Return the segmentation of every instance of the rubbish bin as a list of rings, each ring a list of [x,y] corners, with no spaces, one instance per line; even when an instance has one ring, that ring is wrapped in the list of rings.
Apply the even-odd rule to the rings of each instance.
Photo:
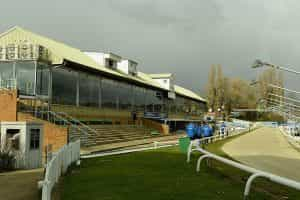
[[[184,138],[179,138],[179,143],[180,151],[184,153],[187,153],[190,143],[190,138],[188,137],[182,137]]]
[[[195,125],[193,123],[189,123],[186,127],[186,132],[188,137],[193,139],[195,136]]]

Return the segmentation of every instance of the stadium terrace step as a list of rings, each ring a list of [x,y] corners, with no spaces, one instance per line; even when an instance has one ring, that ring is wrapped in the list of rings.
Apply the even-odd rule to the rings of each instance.
[[[98,145],[107,144],[120,142],[124,142],[136,140],[141,140],[151,138],[151,136],[144,136],[146,137],[140,136],[134,136],[136,137],[125,138],[121,138],[111,139],[96,141],[97,146]]]
[[[131,141],[136,140],[141,140],[154,137],[151,133],[152,129],[147,128],[143,126],[137,125],[91,125],[89,126],[97,132],[97,133],[95,137],[96,143],[98,145],[114,143]],[[160,135],[156,135],[157,138]]]
[[[64,113],[52,113],[58,116],[67,121],[71,123],[67,124],[55,124],[61,126],[65,126],[69,128],[69,140],[71,141],[80,138],[83,146],[87,147],[91,146],[109,144],[115,143],[126,142],[137,140],[142,140],[162,136],[161,134],[155,135],[151,135],[151,131],[154,130],[140,125],[89,125],[89,126],[82,124],[78,124],[76,119]],[[31,115],[26,115],[30,119],[36,119],[36,117]],[[75,122],[73,126],[71,122]],[[50,123],[54,123],[50,120],[49,121]]]
[[[96,138],[97,139],[111,138],[115,138],[118,137],[123,138],[133,136],[149,136],[150,134],[132,133],[120,133],[118,134],[111,134],[97,135]]]

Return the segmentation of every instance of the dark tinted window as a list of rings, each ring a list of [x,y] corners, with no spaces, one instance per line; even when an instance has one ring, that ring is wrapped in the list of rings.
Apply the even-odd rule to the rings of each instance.
[[[102,107],[111,108],[117,108],[117,100],[118,94],[117,87],[118,87],[116,82],[112,80],[106,79],[102,79],[101,85],[102,89],[101,95],[102,97]]]
[[[58,104],[72,105],[76,105],[77,89],[77,81],[78,77],[77,76],[77,72],[61,68],[57,68],[53,70],[53,76],[52,74],[53,79],[52,83],[53,99],[53,103]]]
[[[37,65],[37,94],[42,95],[48,95],[49,79],[49,66],[45,64],[39,63]]]
[[[80,72],[79,77],[79,104],[82,106],[87,106],[98,107],[99,103],[99,78],[95,76],[89,75],[85,73]]]
[[[38,149],[40,145],[40,129],[30,129],[30,149]]]
[[[145,107],[145,103],[146,97],[145,89],[141,87],[135,86],[133,87],[134,97],[134,101],[135,109],[137,110],[144,111]]]
[[[132,92],[132,88],[129,84],[120,82],[119,81],[117,89],[118,93],[119,104],[119,108],[122,109],[130,110],[132,107],[133,97]]]

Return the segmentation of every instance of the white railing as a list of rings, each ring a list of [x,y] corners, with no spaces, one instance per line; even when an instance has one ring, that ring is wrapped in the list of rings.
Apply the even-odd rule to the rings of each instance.
[[[196,171],[199,172],[200,170],[201,162],[205,159],[210,158],[239,169],[247,172],[251,174],[248,179],[245,186],[244,191],[244,199],[247,199],[249,195],[251,187],[252,182],[257,178],[259,177],[263,177],[269,180],[270,181],[292,188],[299,190],[300,190],[300,182],[295,181],[290,179],[279,176],[263,171],[250,167],[234,161],[216,155],[209,152],[205,150],[200,147],[199,147],[195,150],[201,152],[203,155],[200,156],[197,162],[197,166]]]
[[[47,163],[46,167],[46,171],[44,180],[39,182],[39,186],[40,184],[42,188],[42,200],[51,200],[51,195],[52,189],[57,182],[58,182],[59,178],[62,174],[66,173],[69,166],[80,159],[80,140],[78,140],[78,141],[70,143],[62,147],[58,152],[54,153],[54,154],[51,160]]]
[[[189,147],[188,146],[187,157],[187,162],[190,162],[191,153],[194,151],[196,151],[198,147],[200,147],[201,144],[207,144],[212,143],[217,141],[222,140],[238,135],[243,134],[247,132],[249,132],[255,128],[254,126],[253,128],[245,129],[241,129],[237,131],[231,131],[227,130],[226,129],[225,134],[220,134],[209,137],[205,137],[200,139],[196,139],[191,141]]]
[[[249,195],[252,183],[256,178],[261,177],[267,178],[269,180],[273,182],[287,186],[295,189],[300,190],[300,184],[299,182],[282,177],[263,171],[247,166],[242,164],[222,157],[209,152],[200,147],[202,146],[201,145],[210,143],[230,137],[245,133],[245,130],[241,130],[239,131],[230,133],[227,135],[218,135],[214,136],[191,141],[187,154],[187,162],[190,162],[190,158],[191,154],[193,151],[197,151],[202,153],[202,155],[198,158],[197,163],[196,171],[199,172],[200,170],[201,162],[205,159],[210,158],[239,169],[247,172],[251,174],[246,183],[244,191],[244,199],[247,199]]]
[[[285,136],[289,143],[293,145],[295,147],[299,149],[300,149],[300,137],[298,136],[292,136],[295,134],[293,134],[288,130],[281,126],[282,127],[279,127],[280,132]]]

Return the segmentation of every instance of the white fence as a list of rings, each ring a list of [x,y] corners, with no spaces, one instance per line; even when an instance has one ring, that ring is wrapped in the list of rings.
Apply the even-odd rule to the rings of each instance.
[[[247,172],[251,174],[247,180],[244,191],[244,199],[248,199],[249,194],[250,192],[251,186],[253,182],[256,178],[261,177],[265,178],[270,181],[292,188],[299,190],[300,190],[300,182],[295,181],[290,179],[279,176],[260,170],[250,167],[234,161],[218,156],[209,152],[205,150],[200,147],[199,147],[195,150],[202,153],[197,162],[197,164],[196,171],[199,172],[200,170],[201,163],[204,159],[208,159],[208,158],[216,160],[223,163],[239,169]]]
[[[290,132],[290,130],[286,127],[281,126],[280,128],[279,126],[279,129],[281,132],[286,138],[290,144],[299,149],[300,149],[300,138],[299,136],[295,136],[294,134]]]
[[[188,148],[187,155],[187,162],[191,161],[190,160],[190,157],[192,152],[197,150],[198,146],[199,148],[201,144],[205,144],[212,143],[217,141],[226,139],[227,138],[232,137],[237,135],[247,133],[257,127],[255,126],[254,125],[251,129],[249,126],[249,129],[240,129],[236,131],[235,130],[231,131],[229,130],[225,131],[225,134],[220,134],[209,137],[205,137],[200,139],[192,140]]]
[[[62,174],[66,173],[69,166],[80,159],[80,140],[78,140],[78,141],[70,143],[69,144],[62,147],[58,152],[54,153],[54,154],[51,160],[47,163],[45,176],[44,180],[38,183],[42,185],[42,200],[51,200],[51,195],[52,189],[57,182],[58,182],[59,178]]]
[[[210,143],[230,137],[241,134],[245,133],[246,132],[241,130],[237,132],[233,132],[227,135],[218,135],[206,138],[195,140],[191,142],[187,153],[187,162],[190,162],[190,157],[192,152],[195,151],[201,152],[203,154],[198,158],[197,162],[196,171],[199,172],[200,170],[201,162],[205,159],[206,159],[210,158],[231,166],[247,172],[251,174],[251,176],[249,177],[245,186],[244,193],[244,199],[248,199],[252,183],[255,179],[259,177],[263,177],[273,182],[287,186],[295,189],[300,190],[300,183],[296,181],[292,180],[263,171],[247,166],[242,164],[222,157],[209,152],[201,148],[201,144],[205,144]]]

